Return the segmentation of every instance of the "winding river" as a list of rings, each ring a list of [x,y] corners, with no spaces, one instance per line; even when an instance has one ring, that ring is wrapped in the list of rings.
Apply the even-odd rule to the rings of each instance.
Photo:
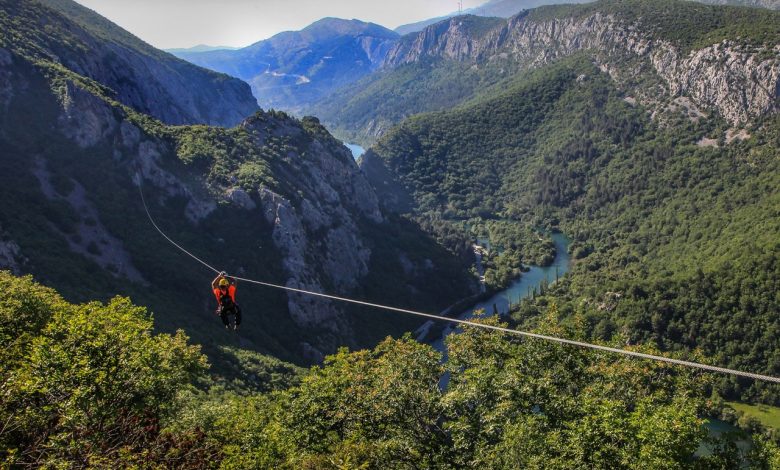
[[[510,304],[516,304],[523,298],[527,297],[530,293],[539,288],[545,280],[549,283],[553,283],[570,269],[570,256],[568,252],[570,241],[563,233],[553,233],[552,238],[556,248],[556,255],[552,264],[544,267],[533,266],[518,279],[512,282],[509,287],[497,293],[487,300],[477,303],[457,316],[461,319],[468,319],[473,317],[476,310],[482,309],[491,314],[495,310],[501,314],[508,313]],[[442,336],[430,344],[439,351],[445,352],[444,338],[458,328],[450,323],[443,331]]]
[[[550,284],[570,270],[570,257],[568,251],[570,241],[565,235],[555,232],[552,236],[556,249],[556,257],[550,266],[543,267],[533,266],[506,289],[497,293],[487,300],[479,302],[460,314],[457,318],[464,319],[472,318],[476,310],[483,309],[489,313],[493,312],[494,304],[497,311],[503,314],[508,312],[510,304],[516,304],[540,286],[545,279]],[[738,428],[728,423],[711,418],[705,421],[704,427],[711,436],[717,438],[725,435],[744,452],[750,451],[751,446],[750,442]],[[456,331],[457,327],[449,324],[443,331],[442,336],[431,344],[434,348],[443,353],[445,362],[447,356],[444,340],[446,336]],[[710,444],[702,442],[696,452],[697,457],[711,455],[715,448]],[[449,380],[449,373],[445,373],[441,379],[439,385],[442,390],[447,388]],[[487,246],[487,241],[479,240],[480,245]],[[418,333],[427,327],[425,325]]]

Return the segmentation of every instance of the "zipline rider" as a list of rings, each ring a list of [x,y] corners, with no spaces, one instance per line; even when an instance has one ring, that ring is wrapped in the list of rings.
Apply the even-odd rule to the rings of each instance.
[[[235,299],[236,291],[236,280],[230,277],[229,278],[223,270],[212,282],[212,289],[218,303],[218,307],[216,312],[220,317],[226,329],[230,329],[228,316],[232,314],[236,317],[233,329],[237,330],[241,322],[241,310]]]

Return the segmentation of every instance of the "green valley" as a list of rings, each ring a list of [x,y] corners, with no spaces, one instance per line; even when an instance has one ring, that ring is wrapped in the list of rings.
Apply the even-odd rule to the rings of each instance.
[[[697,348],[720,364],[777,374],[778,300],[777,256],[780,233],[777,212],[780,202],[777,157],[779,122],[773,116],[750,127],[751,137],[715,147],[696,145],[709,135],[724,138],[729,125],[715,118],[694,123],[684,116],[663,127],[652,121],[641,107],[631,106],[605,75],[583,58],[576,57],[530,74],[493,97],[485,96],[451,112],[424,114],[408,120],[385,136],[366,154],[364,166],[377,187],[387,187],[372,169],[381,164],[416,201],[414,211],[422,217],[431,212],[455,222],[473,219],[510,219],[525,227],[545,227],[560,230],[573,238],[574,270],[547,295],[525,304],[512,317],[522,325],[531,325],[547,303],[558,300],[563,316],[585,322],[590,336],[609,340],[618,337],[629,344],[653,342],[663,349]],[[777,401],[777,390],[743,381],[723,380],[718,389],[730,396]]]
[[[345,148],[314,118],[296,119],[280,112],[256,112],[233,128],[167,125],[122,102],[111,85],[82,76],[56,60],[67,52],[75,55],[80,46],[54,34],[44,39],[27,35],[29,24],[42,12],[59,21],[68,21],[56,10],[48,10],[41,4],[13,3],[26,14],[14,18],[1,37],[13,49],[1,49],[0,158],[0,234],[5,265],[17,272],[32,273],[73,301],[105,300],[119,293],[151,308],[162,332],[183,328],[203,345],[214,360],[235,363],[233,349],[256,350],[301,364],[316,362],[342,344],[371,345],[390,332],[399,334],[417,326],[415,320],[379,314],[369,321],[349,307],[259,288],[243,287],[239,296],[249,319],[239,338],[221,330],[209,284],[213,274],[174,249],[153,228],[142,207],[139,189],[144,191],[154,217],[171,237],[222,269],[286,285],[344,293],[385,302],[412,288],[417,294],[405,296],[406,305],[435,311],[444,308],[474,287],[466,274],[467,262],[442,249],[417,226],[380,213],[375,195]],[[114,40],[110,35],[90,38],[99,48]],[[25,37],[28,41],[19,45],[13,37]],[[37,53],[58,48],[60,54]],[[429,277],[447,279],[430,283]],[[386,285],[392,272],[392,288]]]

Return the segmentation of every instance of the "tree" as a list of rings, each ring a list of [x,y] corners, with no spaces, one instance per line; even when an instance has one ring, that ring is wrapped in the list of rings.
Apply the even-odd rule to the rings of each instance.
[[[4,371],[0,408],[5,425],[0,432],[1,451],[11,463],[57,466],[99,466],[124,459],[140,463],[145,460],[177,462],[179,447],[193,447],[189,459],[199,455],[196,435],[171,436],[161,433],[161,420],[173,410],[176,394],[208,366],[198,347],[189,345],[182,331],[173,336],[152,334],[152,322],[145,309],[134,306],[126,298],[117,298],[106,304],[94,302],[82,305],[67,304],[52,292],[34,285],[29,278],[19,280],[21,291],[3,291],[0,295],[0,315],[4,318],[31,316],[49,320],[24,348],[22,359],[11,363],[14,368]],[[3,338],[17,326],[3,324]],[[0,282],[11,282],[2,275]],[[13,300],[21,296],[27,300]]]

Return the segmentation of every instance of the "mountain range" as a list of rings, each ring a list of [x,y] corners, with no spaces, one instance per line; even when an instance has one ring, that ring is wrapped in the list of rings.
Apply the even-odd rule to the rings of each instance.
[[[222,87],[248,91],[239,81],[189,65],[150,47],[78,5],[60,0],[5,2],[4,7],[15,14],[6,18],[3,40],[5,125],[3,135],[9,168],[32,161],[6,183],[9,200],[18,200],[14,187],[48,211],[13,224],[10,211],[2,221],[4,264],[20,272],[37,272],[71,298],[92,298],[113,291],[134,293],[153,306],[167,305],[161,326],[171,328],[200,306],[147,295],[145,287],[165,277],[182,286],[196,283],[196,277],[149,262],[123,224],[128,220],[149,230],[131,189],[134,179],[145,180],[152,204],[167,220],[186,220],[177,236],[193,240],[204,226],[211,235],[196,242],[212,258],[219,258],[217,246],[226,240],[239,251],[255,253],[250,264],[234,256],[227,262],[246,272],[254,269],[292,285],[392,299],[392,290],[381,281],[391,276],[407,279],[396,288],[414,287],[413,303],[441,309],[460,292],[476,289],[463,275],[467,261],[465,234],[456,224],[465,218],[504,218],[519,200],[570,201],[560,196],[501,197],[501,174],[511,174],[509,163],[477,169],[475,162],[447,163],[455,137],[437,145],[437,153],[428,155],[406,123],[407,116],[458,109],[504,97],[528,76],[567,60],[588,60],[598,72],[578,66],[582,82],[597,74],[613,94],[623,94],[623,111],[607,119],[628,120],[634,128],[660,128],[686,118],[701,127],[686,132],[702,146],[717,146],[751,138],[762,119],[777,114],[779,65],[772,44],[778,44],[777,14],[770,11],[655,0],[651,2],[601,2],[576,6],[547,6],[506,19],[463,16],[443,21],[401,38],[382,27],[361,22],[326,19],[299,33],[286,33],[254,47],[255,54],[289,51],[275,60],[295,71],[306,67],[332,47],[360,50],[365,78],[322,101],[312,110],[336,133],[369,145],[389,133],[388,142],[410,137],[412,145],[404,154],[462,167],[452,181],[472,172],[484,189],[451,197],[447,186],[428,194],[408,181],[405,166],[386,166],[397,158],[378,149],[369,150],[361,172],[315,117],[298,120],[279,112],[254,114],[255,104],[245,104],[247,113],[237,128],[168,127],[166,123],[211,122],[195,112],[183,118],[188,104],[201,100],[204,111],[228,107]],[[251,342],[269,344],[266,329],[287,338],[292,324],[307,331],[294,345],[285,339],[267,348],[283,357],[314,360],[343,342],[372,341],[391,324],[366,324],[350,316],[350,309],[301,298],[247,294],[268,322]],[[61,268],[76,265],[112,273],[101,287],[83,286]],[[124,59],[141,55],[151,78],[143,83],[121,77],[139,73],[105,51],[122,46]],[[164,95],[171,71],[194,83]],[[225,233],[216,220],[251,221],[240,233]],[[451,273],[436,283],[426,282],[426,269]],[[43,21],[56,26],[46,37],[30,33]],[[371,67],[366,43],[385,47]],[[456,111],[450,128],[473,119],[468,112]],[[33,88],[39,96],[35,109],[50,111],[27,116]],[[653,119],[644,123],[625,106],[643,108]],[[501,127],[494,122],[478,132],[493,136]],[[205,331],[206,318],[191,321],[195,332]],[[163,244],[148,241],[174,266]],[[431,169],[425,185],[448,172]],[[137,207],[117,220],[116,207]],[[255,60],[245,62],[247,75],[257,72]],[[388,223],[398,232],[386,238]],[[335,70],[319,67],[323,78]],[[572,185],[587,193],[585,181]],[[219,78],[206,86],[202,77]],[[189,290],[172,289],[173,297]],[[244,210],[259,216],[245,219]]]
[[[453,22],[456,13],[397,28],[394,33],[376,24],[330,18],[325,18],[300,31],[282,33],[239,50],[175,51],[176,55],[195,64],[240,78],[250,84],[259,104],[265,108],[283,109],[299,116],[310,114],[318,116],[341,137],[366,145],[395,123],[417,112],[446,108],[473,94],[475,90],[494,85],[499,78],[506,78],[517,71],[517,64],[505,63],[495,67],[489,63],[490,70],[465,68],[450,77],[438,77],[435,86],[443,88],[443,93],[436,93],[434,100],[407,94],[408,88],[420,88],[413,82],[430,80],[436,74],[412,69],[431,65],[418,60],[400,60],[396,54],[416,41],[454,41],[447,47],[460,48],[472,45],[458,45],[454,25],[465,28],[465,36],[478,34],[476,29],[485,32],[507,22],[513,16],[524,17],[530,8],[557,3],[548,1],[532,3],[516,0],[493,0],[481,6],[467,10]],[[444,70],[457,69],[464,62],[448,63]],[[771,9],[777,6],[770,2],[760,5]],[[393,101],[409,102],[399,108]],[[433,54],[429,60],[442,59],[441,55]],[[507,62],[502,59],[493,62]]]
[[[507,20],[466,17],[457,17],[429,27],[416,35],[407,36],[390,50],[380,71],[351,86],[349,94],[335,93],[305,111],[316,115],[340,137],[367,145],[405,118],[418,113],[448,109],[476,96],[500,89],[519,72],[544,66],[566,56],[591,50],[593,59],[617,81],[629,87],[634,97],[660,111],[671,106],[682,107],[696,113],[699,107],[712,108],[734,125],[777,110],[776,87],[777,73],[772,45],[776,39],[777,14],[767,10],[731,7],[720,8],[694,3],[673,4],[674,18],[663,12],[659,3],[616,2],[565,6],[543,7]],[[747,32],[757,50],[747,49],[745,35],[738,42],[730,38]]]
[[[246,84],[159,51],[70,0],[0,0],[0,269],[0,458],[11,467],[310,468],[735,468],[780,466],[780,440],[774,431],[724,400],[780,406],[780,390],[769,382],[614,354],[614,348],[780,377],[780,12],[668,0],[603,0],[588,4],[543,6],[504,19],[467,15],[445,19],[406,36],[363,22],[325,19],[309,28],[259,43],[244,63],[223,63],[264,79],[278,98],[315,117],[259,109]],[[421,322],[397,312],[351,306],[326,298],[239,282],[237,297],[245,316],[239,331],[226,331],[217,317],[210,282],[219,270],[267,283],[419,311],[456,313],[527,276],[529,265],[549,265],[559,248],[562,239],[573,263],[560,280],[535,284],[500,317],[473,312],[475,324],[445,338],[446,354],[426,343],[441,333],[434,326],[409,335]],[[593,343],[601,352],[488,330],[496,327]],[[370,146],[357,163],[337,136]],[[709,432],[715,417],[739,427],[738,434]],[[309,82],[286,88],[283,74],[304,72]],[[273,62],[278,69],[258,68],[257,57]]]
[[[306,114],[322,99],[384,67],[386,56],[403,35],[415,33],[458,14],[453,14],[399,27],[394,32],[378,25],[355,20],[324,18],[299,31],[282,32],[270,38],[240,49],[173,49],[169,51],[178,57],[200,66],[239,78],[249,83],[261,107],[281,109],[300,115]],[[484,17],[498,17],[507,18],[523,10],[542,5],[562,3],[556,0],[493,0],[463,13]]]
[[[202,52],[208,52],[218,50],[234,50],[239,49],[239,47],[225,46],[213,46],[204,44],[200,44],[195,46],[184,48],[177,48],[165,49],[165,51],[174,54],[179,53]]]
[[[294,111],[304,104],[314,102],[320,98],[376,70],[389,49],[399,37],[396,33],[378,25],[355,20],[344,20],[333,18],[324,18],[300,31],[279,33],[271,38],[237,50],[225,50],[202,52],[176,52],[177,56],[198,65],[235,76],[249,83],[258,102],[264,108],[275,108]]]

